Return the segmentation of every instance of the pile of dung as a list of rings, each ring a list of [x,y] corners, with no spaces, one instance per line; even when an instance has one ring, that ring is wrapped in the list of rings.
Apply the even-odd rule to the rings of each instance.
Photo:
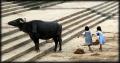
[[[77,48],[79,49],[75,49],[77,50],[73,53],[76,54],[84,54],[85,53],[83,49]]]
[[[99,43],[99,41],[97,39],[94,43],[93,41],[93,45],[98,45]]]

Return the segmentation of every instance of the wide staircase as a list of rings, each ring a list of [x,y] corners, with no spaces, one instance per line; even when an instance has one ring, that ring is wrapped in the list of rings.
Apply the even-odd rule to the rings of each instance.
[[[1,49],[2,58],[1,56],[2,61],[4,61],[9,62],[7,61],[16,62],[33,62],[31,61],[35,62],[36,60],[41,58],[48,53],[53,50],[54,46],[54,42],[51,40],[50,39],[51,43],[46,43],[46,41],[45,40],[41,40],[40,38],[39,42],[40,41],[39,43],[40,47],[39,45],[40,49],[40,52],[36,53],[34,50],[34,44],[27,34],[23,33],[25,32],[20,31],[17,29],[12,29],[11,31],[7,32],[6,30],[2,30],[3,34],[2,32],[2,40],[1,44],[3,45],[1,45],[2,51]],[[79,34],[77,33],[82,33],[84,30],[84,26],[89,25],[90,27],[91,28],[109,19],[118,14],[118,2],[112,1],[107,1],[103,3],[90,8],[84,9],[86,10],[79,11],[70,15],[67,16],[59,19],[55,21],[57,21],[60,25],[61,23],[63,27],[62,34],[62,41],[63,39],[62,45],[66,44],[64,43],[69,43],[70,39],[71,40]],[[2,5],[4,5],[3,3]]]
[[[2,1],[1,7],[2,5],[2,12],[1,10],[2,14],[2,18],[3,17],[10,15],[15,14],[26,11],[33,9],[39,9],[51,6],[65,2],[66,1]]]

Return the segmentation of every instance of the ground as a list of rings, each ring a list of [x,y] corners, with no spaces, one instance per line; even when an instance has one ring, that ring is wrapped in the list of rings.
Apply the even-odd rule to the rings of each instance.
[[[79,61],[86,61],[84,62],[89,61],[118,61],[118,43],[117,39],[111,39],[113,40],[109,39],[107,40],[109,41],[105,41],[107,42],[103,45],[103,49],[102,53],[100,50],[99,52],[99,45],[94,45],[92,46],[93,52],[91,52],[89,51],[87,46],[84,46],[84,41],[83,37],[78,37],[80,38],[75,37],[77,38],[73,38],[70,42],[65,44],[64,46],[63,44],[63,48],[62,52],[57,52],[55,53],[51,52],[47,55],[42,58],[43,59],[38,59],[38,61],[46,61],[50,62],[51,61],[57,61],[57,62],[61,61],[59,62],[64,61],[68,61],[72,62],[70,61],[76,61],[74,62]],[[74,51],[79,48],[84,49],[85,53],[86,54],[74,54]]]

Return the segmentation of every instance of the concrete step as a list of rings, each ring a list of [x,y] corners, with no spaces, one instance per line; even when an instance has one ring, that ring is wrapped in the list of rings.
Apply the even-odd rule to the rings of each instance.
[[[19,7],[15,7],[13,12],[13,7],[11,11],[12,12],[6,12],[4,11],[6,13],[2,13],[2,17],[4,17],[8,15],[14,14],[22,12],[33,9],[38,8],[40,5],[40,8],[43,8],[51,6],[58,4],[63,3],[63,1],[56,2],[52,1],[54,2],[43,1],[43,3],[37,2],[37,4],[35,3],[31,5],[24,7],[24,8],[20,6]],[[15,9],[19,9],[20,10],[15,10]]]
[[[65,27],[65,26],[64,25],[64,27]],[[64,32],[63,33],[64,35]]]
[[[88,21],[90,24],[91,22],[96,22],[94,21],[96,19],[90,20],[90,21],[89,20]],[[85,23],[84,25],[86,25]],[[98,20],[98,17],[97,20]],[[101,20],[101,17],[100,20]],[[84,30],[84,27],[83,27]],[[73,28],[73,29],[75,29]],[[63,37],[63,38],[65,38]],[[88,24],[88,23],[87,24]],[[82,27],[82,26],[81,27]],[[79,28],[80,29],[80,28]],[[64,39],[63,40],[64,40]]]
[[[70,24],[69,26],[65,27],[67,28],[71,26]],[[24,34],[23,36],[25,36]],[[84,19],[83,18],[83,20],[84,20]],[[73,25],[73,24],[72,23],[72,25]],[[65,28],[64,27],[64,29],[65,29]],[[9,42],[9,41],[8,40],[8,42]]]
[[[73,26],[78,24],[77,24],[80,21],[80,22],[86,19],[85,18],[87,19],[89,19],[91,15],[87,17],[83,18],[83,19],[81,18],[81,20],[76,20],[76,21],[74,21],[71,23],[68,24],[69,25],[68,29],[65,30],[63,31],[63,35],[65,35],[66,32],[69,33],[67,32],[70,27],[71,24],[73,23],[74,24]],[[63,26],[64,29],[66,27],[66,24]],[[76,24],[74,24],[74,22],[76,22]],[[94,15],[95,17],[98,17]],[[91,17],[92,18],[93,16]],[[84,23],[85,21],[83,22]],[[110,11],[111,12],[111,11]],[[94,14],[95,14],[95,13]],[[88,18],[89,17],[89,18]],[[82,23],[81,24],[82,24]],[[69,25],[70,24],[70,25]],[[71,26],[72,27],[72,26]],[[76,28],[76,27],[75,27]],[[74,29],[74,28],[73,28]],[[64,32],[65,31],[65,32]]]
[[[30,38],[27,36],[23,38],[21,38],[17,40],[15,40],[5,45],[2,45],[2,52],[5,53],[9,52],[10,50],[14,50],[15,48],[18,47],[17,45],[21,43],[24,43],[25,41],[29,41]],[[6,51],[6,50],[9,50],[9,51]],[[15,46],[16,46],[16,47]],[[20,46],[19,47],[20,47]],[[5,51],[5,52],[4,52]]]
[[[12,31],[18,29],[17,27],[8,26],[8,24],[5,26],[0,27],[2,28],[1,32],[2,34],[11,32]]]
[[[13,56],[15,57],[11,59],[15,59],[17,57],[21,56],[23,54],[18,54],[17,56]],[[28,49],[27,51],[25,50],[27,52],[33,49],[30,49],[32,48]],[[92,21],[96,20],[94,19],[95,20],[90,20]],[[78,25],[77,29],[79,27]],[[70,35],[70,34],[66,34],[69,35]],[[98,19],[97,17],[96,19]],[[84,25],[86,25],[85,23]],[[66,40],[68,40],[67,38]],[[48,51],[47,49],[46,51]],[[43,52],[45,52],[44,50]],[[104,18],[105,18],[105,17],[104,16]],[[88,24],[88,23],[87,22],[87,24]],[[80,24],[80,26],[81,26],[81,25]],[[74,31],[74,30],[73,29],[73,31]],[[71,36],[72,36],[73,35],[71,35]],[[64,40],[64,37],[63,38]],[[42,41],[42,43],[43,43],[43,42]],[[33,43],[33,45],[34,45],[34,44]],[[51,45],[52,45],[52,44],[51,43]],[[54,45],[53,44],[53,46],[54,46]],[[25,52],[24,51],[24,53],[25,53]]]
[[[7,29],[2,29],[2,37],[6,37],[6,36],[10,35],[19,31],[17,27],[17,29],[11,28]],[[5,32],[4,33],[4,31],[5,31]]]
[[[83,17],[89,15],[93,13],[91,11],[87,11],[87,12],[82,13],[71,18],[69,20],[68,19],[66,21],[61,21],[60,23],[64,24],[63,23],[68,23],[69,24],[70,22],[73,22],[75,19],[78,19]],[[105,10],[101,12],[104,12]],[[95,14],[96,15],[96,14]],[[94,16],[94,15],[93,15]],[[76,17],[77,16],[77,17]],[[92,17],[92,16],[91,16]],[[90,17],[89,17],[90,18]],[[69,23],[68,22],[69,22]]]
[[[105,7],[105,8],[100,10],[94,9],[97,10],[99,12],[101,12],[109,9],[115,7],[113,6],[118,6],[118,3],[117,2],[113,4]]]
[[[64,28],[63,28],[63,30],[66,29],[71,26],[75,24],[73,24],[71,25],[71,24],[68,26]],[[87,18],[85,18],[83,20],[87,19]],[[96,15],[93,15],[92,17]],[[10,42],[10,41],[7,41],[7,42]],[[72,22],[74,22],[73,20]],[[25,35],[22,35],[25,36]],[[90,18],[90,17],[89,17]],[[77,19],[78,19],[78,18]],[[82,21],[82,20],[81,20]],[[76,23],[75,23],[76,24]]]
[[[104,11],[105,11],[117,6],[118,6],[118,3],[115,4],[111,6],[109,6],[106,8],[101,10],[97,10],[96,13],[99,14],[106,15],[107,17],[107,14],[104,14],[103,10]]]
[[[85,17],[82,17],[84,18],[80,17],[76,18],[76,19],[80,19],[81,18],[81,20],[80,21],[83,21],[90,18],[94,17],[94,16],[98,14],[95,13],[91,13],[93,14],[90,14]],[[80,20],[76,21],[78,20],[75,21],[75,19],[74,20],[72,19],[70,19],[74,21],[70,21],[68,22],[70,23],[66,23],[64,28],[64,26],[63,25],[63,30],[69,28],[67,27],[72,26],[74,23],[72,22],[77,22]],[[113,9],[111,10],[113,11],[117,8]],[[104,10],[103,12],[105,12]],[[72,25],[71,25],[71,24],[72,24]]]
[[[45,3],[40,1],[41,2],[38,2],[34,1],[36,2],[31,2],[27,4],[19,6],[19,5],[14,7],[3,9],[2,8],[2,12],[3,14],[8,12],[20,9],[25,8],[29,8],[30,7],[39,5]]]
[[[16,49],[8,53],[8,54],[3,54],[3,58],[4,58],[4,56],[9,56],[9,57],[7,57],[7,59],[12,57],[11,56],[13,57],[14,56],[21,54],[22,52],[21,51],[23,51],[23,52],[25,51],[28,50],[26,47],[30,47],[33,46],[32,44],[34,44],[30,42],[30,44],[23,45],[23,47],[20,47],[20,48]],[[22,50],[23,48],[24,50]],[[16,52],[16,54],[14,54]],[[10,55],[12,55],[10,56]],[[64,37],[63,37],[64,38]],[[63,40],[64,40],[64,39]],[[30,46],[31,45],[31,46]],[[43,47],[44,47],[44,46]],[[26,49],[25,48],[26,48]],[[23,54],[22,54],[23,55]],[[18,56],[17,57],[18,57]]]
[[[30,61],[34,61],[37,60],[38,58],[41,58],[41,55],[45,55],[45,52],[48,52],[47,50],[52,49],[54,46],[51,44],[51,45],[49,45],[49,47],[51,46],[52,47],[44,51],[41,50],[41,53],[38,53],[38,54],[33,54],[34,53],[33,51],[29,52],[28,54],[26,54],[23,56],[13,61],[18,61],[19,62],[19,61],[25,61],[25,62],[27,61],[30,62]],[[68,42],[70,40],[73,38],[76,37],[77,34],[78,34],[78,32],[82,31],[81,32],[84,31],[84,26],[83,29],[82,28],[80,28],[71,33],[63,38],[63,44],[68,43],[66,42],[66,39]],[[97,21],[95,22],[95,21],[93,21],[95,23],[90,25],[90,27],[92,27],[98,24],[99,22],[101,22],[107,19],[103,17],[101,19],[99,19],[100,21]],[[67,39],[69,39],[68,41]],[[68,38],[68,37],[70,37]],[[41,48],[43,48],[41,47]],[[45,49],[46,49],[46,48]]]
[[[71,17],[70,21],[74,16],[75,16],[83,13],[88,11],[88,9],[74,13],[70,15],[57,20],[58,21],[63,22],[65,22],[61,24],[69,23],[67,21],[63,21],[63,20],[67,20],[66,19]],[[5,36],[8,34],[6,33],[1,34],[4,36]],[[106,4],[110,3],[109,4],[113,3],[114,2],[110,2],[106,3],[105,1]],[[88,15],[90,13],[92,12],[90,12],[85,15],[84,16]],[[100,7],[102,6],[104,5],[100,5]],[[95,8],[97,7],[93,7],[91,8]],[[9,30],[9,32],[8,35],[10,32]],[[13,32],[15,33],[14,30]],[[102,4],[104,4],[103,2]],[[4,30],[3,32],[5,32]],[[99,8],[98,9],[99,11]],[[82,17],[82,16],[81,15],[81,17]],[[17,32],[17,31],[16,30],[16,32]]]
[[[98,21],[95,23],[94,24],[92,23],[93,25],[92,25],[91,24],[88,26],[93,27],[96,26],[98,24],[105,21],[106,19],[109,19],[106,17],[106,18],[100,20],[99,22]],[[38,55],[28,60],[27,60],[29,62],[29,61],[34,61],[41,58],[41,55]],[[22,59],[23,61],[26,60],[25,58],[27,58],[29,54],[26,55],[21,57],[21,58],[13,61],[21,61]],[[74,35],[72,35],[68,41],[71,40],[73,38],[76,37],[77,33]],[[84,28],[80,31],[82,33],[82,31],[84,31]],[[68,43],[66,41],[64,43]],[[71,38],[71,37],[73,37]],[[23,59],[24,58],[24,59]]]
[[[65,22],[62,20],[64,20],[68,18],[72,18],[72,17],[84,12],[88,11],[89,10],[91,9],[85,9],[87,10],[79,11],[77,12],[67,16],[57,20],[58,23],[58,21]],[[95,8],[99,6],[101,6],[112,2],[107,1],[105,2],[92,7],[90,8]]]
[[[8,5],[12,4],[14,1],[1,1],[1,6]]]
[[[92,22],[91,21],[96,19],[97,18],[101,16],[94,16],[96,17],[88,18],[88,20],[81,21],[83,20],[81,19],[82,20],[78,20],[71,25],[71,27],[67,28],[68,29],[63,32],[65,36],[66,35],[69,33],[71,33],[75,30],[85,26],[90,22],[88,21]],[[69,32],[67,31],[70,30]],[[83,19],[84,19],[84,18],[83,17]],[[73,26],[73,24],[74,24],[74,25]],[[69,26],[69,25],[68,24],[68,26]]]
[[[18,32],[17,32],[14,34],[12,35],[14,36],[10,35],[9,35],[3,38],[2,37],[2,42],[3,42],[10,39],[11,38],[17,37],[15,36],[14,35],[16,35],[18,36],[25,33],[20,31]]]
[[[117,6],[115,7],[114,7],[108,11],[111,11],[111,13],[107,13],[103,12],[104,15],[104,13],[107,14],[107,16],[112,15],[110,14],[115,12],[118,13],[115,11],[118,11],[118,6]],[[102,16],[104,17],[103,14]]]
[[[66,24],[62,25],[65,26],[65,25]],[[71,22],[71,24],[72,24],[72,23]],[[64,31],[64,30],[63,29],[63,31]],[[13,36],[14,36],[14,35],[13,34]],[[13,45],[12,44],[12,46],[13,46]]]
[[[18,32],[12,35],[7,36],[4,38],[2,38],[2,43],[1,41],[2,45],[5,45],[11,42],[19,39],[28,35],[23,32]]]
[[[1,9],[2,7],[2,10],[7,9],[13,7],[20,6],[31,3],[33,1],[25,1],[17,2],[15,1],[10,4],[8,5],[2,5]]]
[[[82,24],[82,25],[79,26],[72,29],[71,31],[67,32],[64,34],[62,35],[67,35],[68,33],[72,33],[72,31],[73,31],[81,27],[82,27],[88,23],[89,23],[97,19],[99,19],[103,16],[100,15],[94,16],[96,18],[92,19],[94,18],[90,18],[89,22],[84,23],[85,22],[85,19],[83,23],[85,24],[83,24],[82,23],[83,20],[79,21],[75,23],[73,23],[74,25],[72,26],[77,25],[80,23]],[[111,13],[111,11],[107,12],[110,13]],[[69,28],[68,27],[68,29],[69,29]],[[64,33],[64,32],[63,31],[63,33]]]
[[[41,6],[42,5],[39,5],[41,9],[42,8],[43,9],[44,8],[52,6],[63,3],[66,1],[61,1],[57,2],[59,1],[55,1],[50,3],[49,3]]]

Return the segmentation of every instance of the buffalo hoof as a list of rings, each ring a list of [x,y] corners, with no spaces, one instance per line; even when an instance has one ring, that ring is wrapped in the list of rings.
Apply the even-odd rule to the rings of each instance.
[[[40,52],[39,48],[38,50],[34,50],[37,52]]]
[[[35,51],[38,52],[40,52],[40,50]]]
[[[54,49],[54,52],[56,52],[56,49]]]
[[[62,51],[62,49],[59,49],[59,51]]]

